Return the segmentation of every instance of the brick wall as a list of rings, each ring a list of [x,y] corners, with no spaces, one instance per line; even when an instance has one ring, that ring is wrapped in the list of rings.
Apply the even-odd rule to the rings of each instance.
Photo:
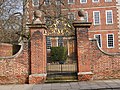
[[[10,44],[1,43],[0,46],[0,57],[11,56],[12,56],[13,51],[12,50],[12,45]]]
[[[120,53],[108,53],[100,50],[98,46],[97,47],[97,43],[96,40],[92,40],[91,42],[90,40],[90,48],[91,46],[90,51],[91,53],[89,57],[90,57],[91,63],[91,71],[94,73],[93,78],[94,79],[108,79],[115,78],[113,79],[118,78],[120,78]]]
[[[12,57],[12,56],[8,58],[0,59],[0,84],[4,84],[17,83],[27,83],[28,81],[29,66],[28,57],[28,45],[26,44],[25,43],[22,51],[17,53],[16,55]]]
[[[44,34],[43,36],[45,28],[43,27],[39,27],[39,28],[35,25],[32,26],[34,27],[30,27],[31,41],[31,43],[25,42],[27,43],[22,44],[20,49],[18,53],[12,56],[1,58],[0,59],[0,84],[7,84],[14,83],[20,84],[29,83],[33,84],[34,83],[41,83],[45,81],[46,77],[46,37]],[[4,48],[5,50],[7,49],[5,48]],[[3,49],[2,47],[1,49]]]
[[[104,51],[98,47],[97,43],[98,42],[94,39],[89,40],[88,35],[88,33],[87,28],[82,28],[78,27],[76,28],[77,32],[77,44],[78,60],[78,79],[81,80],[87,80],[94,79],[92,80],[99,79],[105,79],[120,78],[120,53],[109,53],[105,51]]]
[[[25,43],[20,47],[24,49],[20,49],[21,52],[19,52],[15,55],[8,58],[0,59],[0,84],[19,83],[41,83],[45,81],[46,77],[46,43],[44,33],[45,27],[41,27],[40,25],[34,25],[30,27],[31,41],[31,46],[29,49],[28,46],[29,43]],[[104,51],[101,50],[97,45],[97,44],[96,40],[89,40],[88,34],[88,30],[86,25],[90,23],[76,23],[77,46],[78,66],[78,79],[81,80],[99,79],[103,79],[120,78],[120,53],[108,53]],[[83,25],[83,27],[81,26],[79,25]],[[31,51],[28,50],[30,49]]]

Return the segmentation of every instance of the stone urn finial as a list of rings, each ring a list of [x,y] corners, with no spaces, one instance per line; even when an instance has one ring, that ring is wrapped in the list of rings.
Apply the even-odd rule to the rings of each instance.
[[[42,24],[41,18],[42,16],[42,11],[38,10],[37,10],[35,11],[34,12],[34,17],[33,24]]]
[[[79,10],[78,13],[79,18],[80,17],[84,17],[84,10]]]
[[[36,10],[34,13],[34,17],[37,18],[41,18],[42,14],[43,13],[39,10]]]

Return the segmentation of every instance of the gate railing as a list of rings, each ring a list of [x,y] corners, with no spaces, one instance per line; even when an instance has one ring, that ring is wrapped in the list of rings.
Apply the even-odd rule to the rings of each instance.
[[[47,71],[50,72],[77,72],[77,67],[76,63],[72,64],[54,64],[48,63],[47,66]]]

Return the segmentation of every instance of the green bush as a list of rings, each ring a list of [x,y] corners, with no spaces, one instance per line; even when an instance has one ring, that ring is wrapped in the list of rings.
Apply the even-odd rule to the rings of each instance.
[[[54,62],[62,62],[60,61],[65,62],[67,58],[67,48],[65,47],[51,47],[51,60]]]

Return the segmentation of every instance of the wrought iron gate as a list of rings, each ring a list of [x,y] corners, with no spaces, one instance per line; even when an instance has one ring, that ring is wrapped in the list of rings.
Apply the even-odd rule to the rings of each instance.
[[[72,37],[68,38],[63,38],[63,41],[60,42],[63,42],[64,46],[67,47],[68,51],[68,57],[66,61],[64,63],[59,61],[60,62],[53,62],[49,59],[51,59],[50,56],[51,58],[50,54],[51,50],[50,49],[51,44],[49,43],[53,40],[50,41],[50,37],[47,43],[48,47],[47,48],[47,76],[48,74],[47,78],[51,79],[49,80],[53,79],[60,80],[60,79],[65,80],[71,79],[73,80],[77,79],[77,64],[76,60],[77,62],[76,56],[76,52],[75,43],[76,43],[74,38]],[[56,38],[54,36],[54,42]],[[60,43],[59,41],[58,43]],[[65,44],[66,42],[66,46]],[[60,45],[62,45],[61,43]],[[48,40],[48,37],[47,38]],[[65,41],[66,40],[68,41]]]

